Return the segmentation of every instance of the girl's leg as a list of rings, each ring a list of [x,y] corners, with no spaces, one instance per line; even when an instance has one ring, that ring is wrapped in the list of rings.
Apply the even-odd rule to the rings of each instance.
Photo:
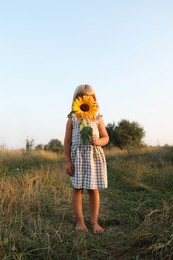
[[[82,208],[82,197],[83,189],[77,189],[73,188],[72,196],[72,200],[73,206],[76,222],[76,230],[87,232],[88,230],[84,222],[84,220]]]
[[[93,232],[96,234],[98,233],[102,233],[104,230],[105,229],[101,227],[98,223],[98,219],[100,204],[100,197],[99,190],[97,189],[93,190],[88,190],[89,195],[90,207],[90,220],[93,228]]]

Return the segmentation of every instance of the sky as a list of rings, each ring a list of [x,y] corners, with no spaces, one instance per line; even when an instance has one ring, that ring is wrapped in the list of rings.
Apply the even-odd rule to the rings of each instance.
[[[58,139],[63,143],[67,119],[67,115],[71,110],[71,105],[73,94],[77,86],[81,84],[88,84],[94,87],[105,125],[112,123],[118,124],[122,119],[137,122],[146,131],[144,142],[148,145],[173,145],[173,121],[172,117],[173,105],[173,15],[173,0],[167,0],[79,0],[32,0],[28,1],[18,0],[0,1],[0,94],[1,98],[0,107],[0,147],[11,149],[25,148],[27,138],[34,140],[35,145],[46,144],[52,139]]]

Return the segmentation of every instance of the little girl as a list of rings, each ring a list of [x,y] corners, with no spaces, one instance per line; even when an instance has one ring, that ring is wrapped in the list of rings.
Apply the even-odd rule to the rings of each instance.
[[[102,117],[97,113],[91,118],[85,118],[78,115],[73,111],[68,115],[70,115],[66,125],[66,130],[64,142],[64,150],[66,166],[66,170],[67,174],[71,176],[71,179],[73,188],[72,197],[72,201],[76,222],[76,230],[87,232],[88,230],[85,224],[84,219],[82,207],[82,193],[84,188],[88,190],[90,206],[90,220],[93,230],[95,234],[104,232],[104,228],[98,224],[98,217],[99,213],[100,201],[99,188],[107,188],[107,167],[104,153],[102,147],[106,145],[109,141],[109,137],[104,124]],[[76,88],[74,94],[72,106],[73,108],[74,101],[79,98],[78,103],[76,103],[80,105],[80,101],[85,95],[85,98],[92,96],[95,103],[98,108],[98,106],[95,91],[91,86],[87,85],[81,85]],[[87,119],[87,124],[92,130],[92,134],[90,138],[90,143],[84,144],[82,139],[80,130],[81,130],[80,124],[82,119]],[[87,109],[89,110],[90,103],[86,104],[82,104],[79,106],[79,110],[83,108],[84,114]]]

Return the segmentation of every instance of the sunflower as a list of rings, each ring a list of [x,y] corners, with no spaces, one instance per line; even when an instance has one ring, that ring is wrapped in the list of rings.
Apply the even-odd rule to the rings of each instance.
[[[98,111],[98,107],[96,102],[93,97],[88,95],[84,95],[83,97],[78,97],[78,98],[74,100],[72,107],[72,111],[78,116],[84,117],[87,118],[93,118],[97,112]]]

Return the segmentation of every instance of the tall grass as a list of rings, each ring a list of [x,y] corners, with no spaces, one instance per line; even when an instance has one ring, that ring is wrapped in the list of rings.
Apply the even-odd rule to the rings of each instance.
[[[173,244],[172,237],[173,231],[172,218],[173,208],[172,204],[173,200],[172,193],[173,195],[173,148],[158,148],[153,150],[147,149],[140,151],[127,151],[119,155],[107,157],[110,176],[111,174],[110,190],[112,190],[112,196],[110,206],[112,218],[115,218],[121,228],[125,227],[125,233],[127,237],[126,243],[124,249],[124,253],[127,249],[128,260],[129,258],[129,253],[138,259],[172,259],[173,255]],[[122,245],[121,241],[118,242]]]
[[[135,151],[121,151],[117,150],[105,151],[107,156],[109,189],[101,191],[100,223],[107,229],[104,233],[98,236],[93,235],[89,223],[88,195],[84,191],[84,209],[86,222],[89,227],[89,232],[85,234],[74,230],[74,218],[71,206],[71,187],[69,179],[64,170],[64,161],[62,155],[44,152],[6,151],[0,151],[0,259],[118,259],[173,259],[173,188],[173,147],[166,148],[151,148]]]

